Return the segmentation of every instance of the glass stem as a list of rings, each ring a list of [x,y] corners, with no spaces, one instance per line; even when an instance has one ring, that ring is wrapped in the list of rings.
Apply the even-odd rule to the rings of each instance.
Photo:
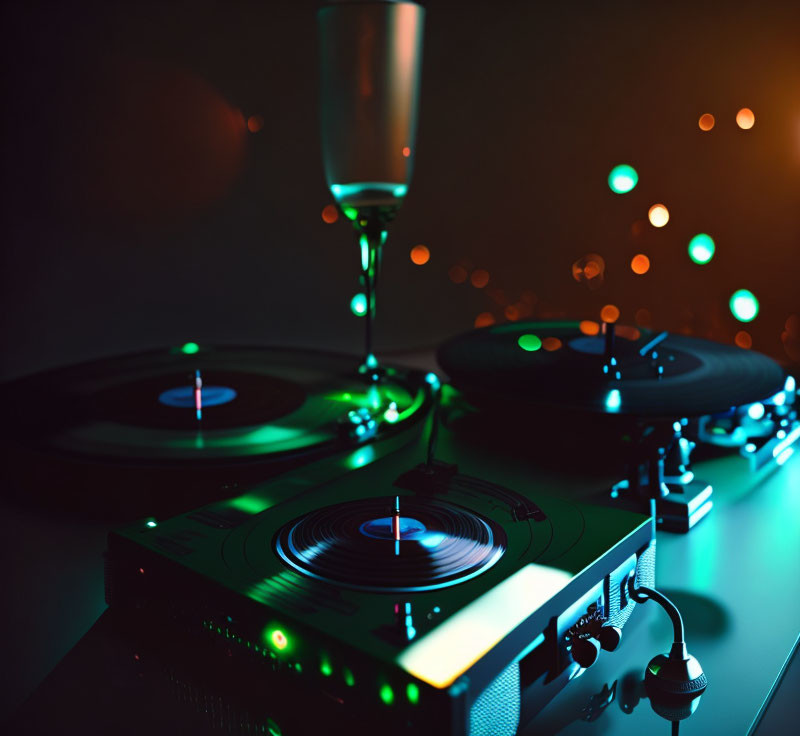
[[[359,239],[361,254],[361,263],[366,302],[365,325],[365,349],[364,368],[376,382],[378,378],[377,368],[378,364],[373,352],[373,325],[375,314],[375,294],[381,258],[381,250],[387,236],[387,231],[383,229],[361,232]]]

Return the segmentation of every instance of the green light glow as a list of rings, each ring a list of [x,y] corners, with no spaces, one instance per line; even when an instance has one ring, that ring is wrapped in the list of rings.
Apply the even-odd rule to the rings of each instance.
[[[703,265],[709,262],[713,258],[715,251],[715,244],[712,238],[707,234],[703,233],[699,233],[690,240],[688,247],[689,256],[693,262],[699,265]]]
[[[364,293],[357,293],[352,298],[350,302],[350,308],[353,314],[360,317],[365,315],[367,311],[367,301]]]
[[[608,184],[612,191],[618,194],[622,194],[627,193],[634,189],[638,182],[638,175],[635,169],[628,165],[622,164],[614,167],[609,174],[608,179]]]
[[[157,522],[151,519],[146,522],[146,526],[150,528],[154,528],[157,526]]]
[[[343,668],[343,675],[345,683],[348,687],[354,687],[355,681],[352,671],[347,668]]]
[[[188,355],[195,354],[200,351],[199,345],[194,342],[187,342],[180,348],[181,352]]]
[[[256,514],[260,513],[273,505],[272,501],[259,496],[255,494],[245,494],[245,495],[229,500],[227,505],[240,511],[250,514]]]
[[[366,366],[371,369],[374,369],[378,367],[378,362],[374,355],[370,353],[366,359]]]
[[[282,736],[282,730],[274,720],[270,718],[267,718],[267,726],[270,736]]]
[[[285,650],[289,644],[288,639],[282,630],[278,629],[275,629],[270,632],[269,637],[271,644],[277,649],[281,651]]]
[[[393,423],[397,422],[399,417],[399,413],[395,402],[391,402],[388,409],[384,413],[384,419],[389,423]]]
[[[541,339],[537,336],[533,334],[524,334],[519,337],[518,342],[519,347],[526,351],[536,351],[540,349],[542,345]]]
[[[368,198],[382,195],[385,197],[391,196],[397,198],[403,197],[407,192],[407,188],[406,184],[386,182],[357,182],[359,183],[336,184],[331,184],[330,189],[335,199],[339,202],[347,202],[355,200],[363,199],[365,194]]]
[[[392,705],[394,701],[394,694],[392,688],[387,684],[383,684],[380,689],[380,697],[384,704],[388,705]]]
[[[332,667],[328,659],[325,658],[321,660],[320,671],[324,677],[328,677],[332,675],[333,671]]]
[[[741,322],[751,322],[757,317],[760,308],[758,300],[752,292],[746,289],[740,289],[733,293],[729,302],[730,309],[734,317]]]
[[[416,705],[419,701],[419,697],[420,693],[419,688],[415,683],[408,683],[406,690],[407,698],[410,703]]]
[[[342,210],[345,216],[351,221],[355,220],[358,215],[357,209],[349,206],[342,206]]]

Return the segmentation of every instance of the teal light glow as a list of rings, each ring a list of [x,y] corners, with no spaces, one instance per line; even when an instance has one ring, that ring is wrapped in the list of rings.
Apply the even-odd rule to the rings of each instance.
[[[519,347],[526,351],[530,352],[539,350],[542,346],[542,342],[540,338],[533,334],[524,334],[519,337],[518,342]]]
[[[151,519],[146,522],[146,526],[149,528],[154,528],[157,526],[157,522]]]
[[[419,702],[419,698],[420,694],[419,687],[414,683],[409,683],[406,689],[406,693],[409,703],[415,705]]]
[[[378,362],[374,355],[371,352],[366,358],[366,366],[370,369],[374,369],[378,367]]]
[[[430,385],[435,389],[437,389],[441,386],[439,377],[433,372],[429,372],[425,377],[426,382]]]
[[[605,401],[606,409],[610,412],[615,412],[619,410],[621,406],[621,395],[619,389],[612,389],[608,394]]]
[[[181,352],[188,355],[195,354],[200,351],[199,345],[194,342],[188,342],[180,347]]]
[[[352,298],[350,302],[350,308],[353,314],[360,317],[365,315],[367,310],[367,302],[365,294],[361,293],[357,293]]]
[[[614,167],[608,175],[608,184],[612,191],[618,194],[622,194],[627,193],[634,189],[638,182],[638,174],[634,168],[626,164],[622,164]]]
[[[391,402],[388,409],[384,413],[384,418],[388,423],[393,423],[397,422],[399,418],[399,414],[396,402]]]
[[[703,265],[709,262],[713,258],[715,251],[715,244],[712,238],[707,234],[703,233],[699,233],[690,240],[688,247],[689,256],[693,262],[699,265]]]
[[[757,317],[760,308],[758,300],[752,292],[746,289],[740,289],[733,293],[729,302],[730,309],[734,317],[741,322],[751,322]]]
[[[764,416],[765,412],[765,408],[763,404],[759,402],[756,402],[749,407],[747,411],[749,417],[755,420],[760,420]]]
[[[380,697],[384,704],[389,705],[393,705],[395,697],[392,688],[387,684],[383,684],[380,689]]]
[[[407,192],[407,185],[399,183],[385,182],[357,182],[359,183],[337,184],[331,184],[330,189],[335,199],[339,202],[349,202],[361,199],[383,195],[398,198],[405,196]]]

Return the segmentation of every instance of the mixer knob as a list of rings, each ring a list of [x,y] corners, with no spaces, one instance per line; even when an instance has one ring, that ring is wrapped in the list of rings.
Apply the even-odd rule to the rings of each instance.
[[[583,668],[587,668],[594,664],[597,659],[600,649],[600,642],[592,638],[573,639],[571,649],[571,653],[574,661]]]
[[[607,625],[601,628],[597,637],[603,650],[610,651],[615,651],[621,642],[622,634],[621,629],[615,626]]]

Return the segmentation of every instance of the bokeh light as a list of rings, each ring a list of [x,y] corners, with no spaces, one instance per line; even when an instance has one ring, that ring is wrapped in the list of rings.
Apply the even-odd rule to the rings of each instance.
[[[699,233],[691,238],[688,247],[689,256],[694,263],[701,265],[708,263],[713,258],[715,251],[715,244],[712,238],[707,233]]]
[[[701,115],[698,122],[699,128],[703,131],[710,131],[714,127],[715,123],[714,115],[707,113]]]
[[[180,349],[182,353],[189,355],[198,353],[200,349],[198,344],[195,342],[188,342],[182,345]]]
[[[412,248],[410,252],[410,258],[413,263],[417,265],[425,265],[430,259],[430,251],[425,245],[417,245]]]
[[[593,290],[600,287],[604,283],[605,261],[599,254],[593,253],[589,253],[576,260],[572,265],[572,276],[577,282],[586,284],[589,288]]]
[[[634,189],[638,182],[638,174],[634,168],[626,164],[622,164],[614,167],[608,175],[608,183],[611,190],[616,193],[621,194],[629,192]]]
[[[562,341],[556,337],[551,336],[545,338],[542,342],[542,346],[545,351],[552,352],[559,350],[563,345]]]
[[[264,124],[264,120],[263,116],[259,115],[253,115],[248,118],[247,122],[247,126],[248,130],[252,133],[257,133],[262,129]]]
[[[584,320],[579,323],[579,328],[582,333],[586,335],[593,336],[599,334],[600,328],[599,323],[594,321],[588,320]]]
[[[647,273],[650,268],[650,259],[645,254],[636,254],[631,261],[631,269],[635,274],[640,275]]]
[[[410,147],[406,146],[402,149],[402,155],[407,158],[411,156],[411,151]]]
[[[448,274],[450,280],[457,284],[460,284],[465,282],[468,276],[466,269],[462,266],[456,265],[449,269]]]
[[[476,269],[471,273],[470,280],[472,285],[477,288],[484,288],[489,282],[490,276],[489,272],[483,269]]]
[[[754,125],[755,120],[753,111],[748,108],[742,108],[737,113],[736,118],[736,122],[739,127],[744,130],[750,130]]]
[[[616,306],[612,304],[607,304],[601,310],[600,315],[602,322],[612,323],[616,322],[619,318],[620,314],[620,310]]]
[[[751,322],[757,317],[760,308],[758,300],[752,292],[746,289],[740,289],[733,293],[729,302],[730,309],[734,317],[741,322]]]
[[[638,340],[641,336],[641,332],[638,328],[628,325],[616,325],[615,332],[616,336],[632,341]]]
[[[504,314],[507,320],[512,321],[516,321],[520,318],[520,314],[519,310],[516,306],[512,305],[507,305],[504,310]]]
[[[339,213],[337,208],[334,204],[329,204],[324,207],[321,213],[322,220],[328,224],[332,224],[336,222],[339,217]]]
[[[653,226],[659,228],[663,227],[669,222],[669,212],[665,205],[661,204],[655,204],[648,210],[648,219]]]
[[[350,308],[353,314],[357,316],[365,316],[367,309],[367,301],[364,293],[357,293],[352,298],[350,304]]]
[[[476,328],[487,327],[492,325],[495,323],[495,319],[493,315],[489,312],[482,312],[475,317],[474,326]]]
[[[518,343],[519,347],[526,351],[531,352],[539,350],[542,346],[542,340],[534,334],[523,334],[518,339]]]
[[[752,346],[752,339],[751,335],[747,331],[741,330],[736,333],[735,338],[735,343],[738,347],[746,349],[750,349]]]

